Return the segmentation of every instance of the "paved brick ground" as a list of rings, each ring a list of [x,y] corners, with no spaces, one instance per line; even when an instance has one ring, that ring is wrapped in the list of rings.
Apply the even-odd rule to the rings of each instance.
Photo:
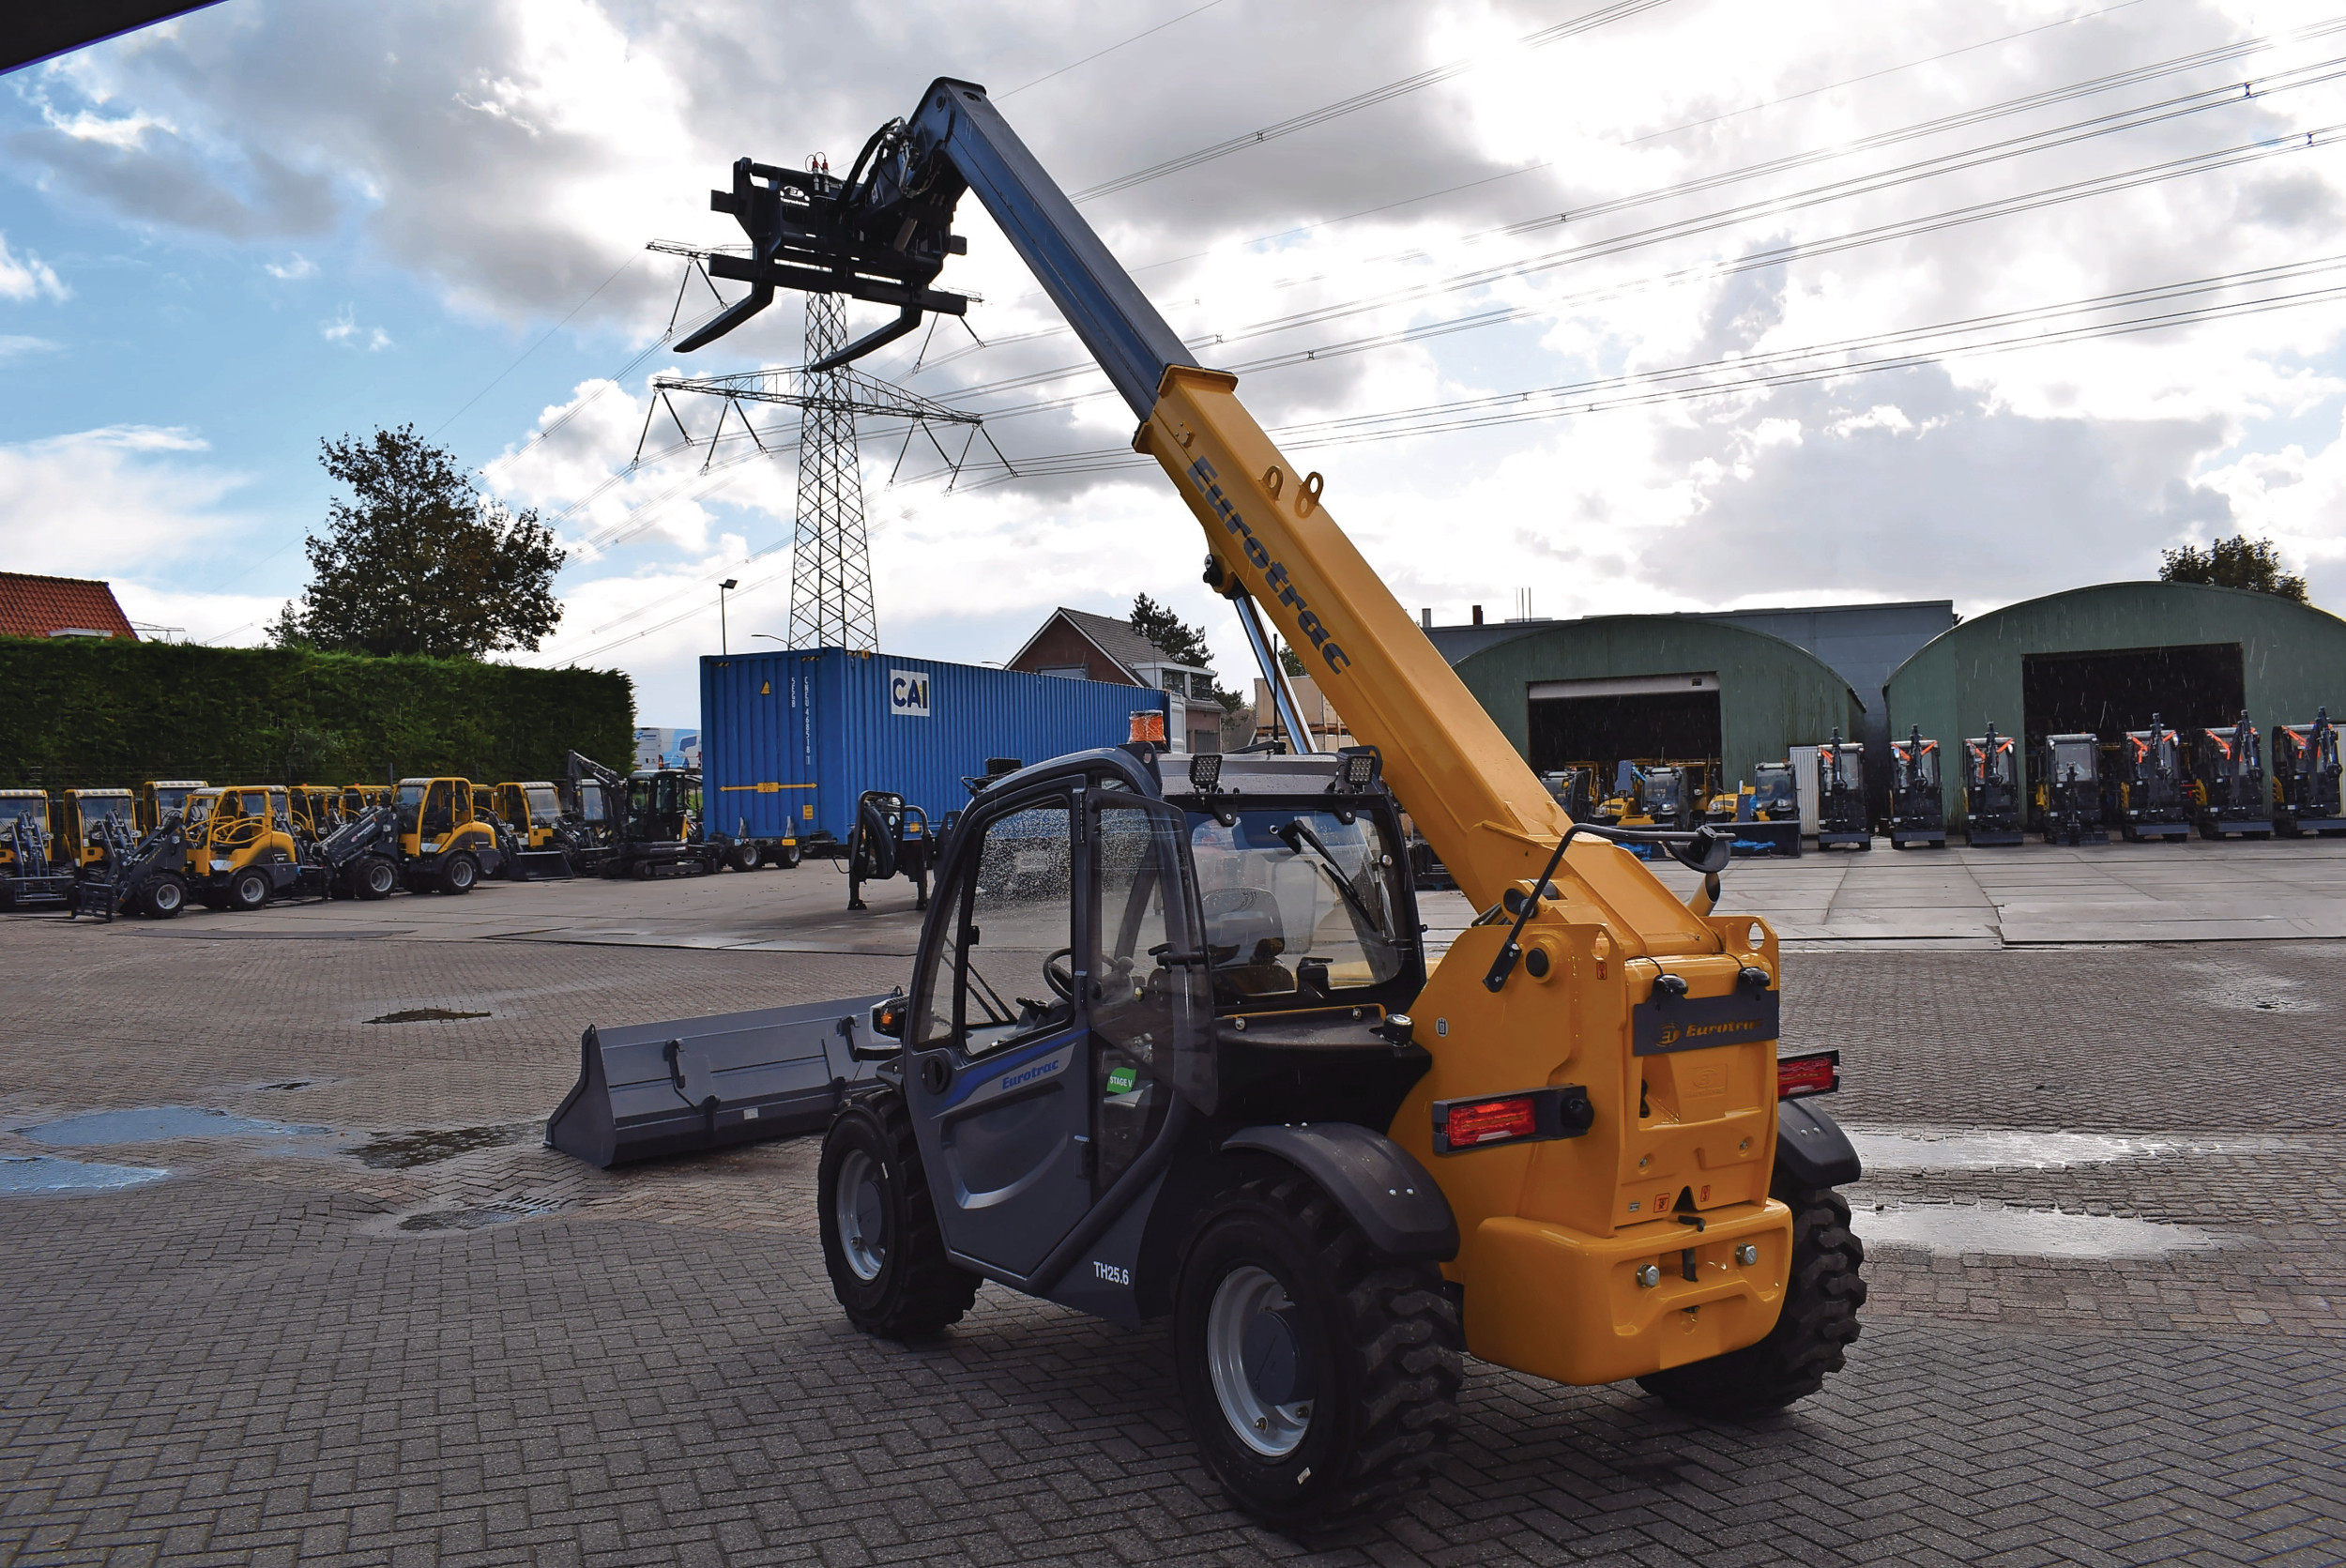
[[[0,1562],[2307,1562],[2346,1559],[2346,1227],[2338,944],[1815,956],[1795,971],[1787,1034],[1845,1051],[1841,1114],[1895,1150],[1851,1195],[1866,1216],[2131,1220],[2151,1241],[2128,1256],[1876,1245],[1866,1330],[1846,1376],[1787,1415],[1751,1425],[1689,1423],[1626,1388],[1576,1391],[1476,1367],[1458,1443],[1436,1484],[1393,1517],[1311,1541],[1283,1540],[1230,1514],[1188,1450],[1161,1333],[1122,1332],[992,1288],[945,1343],[912,1351],[853,1334],[830,1302],[811,1225],[812,1149],[802,1142],[606,1176],[537,1149],[532,1129],[574,1073],[579,1027],[863,990],[897,977],[876,957],[400,939],[212,941],[24,921],[0,923],[14,990],[0,1025],[0,1129],[104,1106],[205,1105],[325,1131],[65,1152],[174,1170],[172,1180],[106,1194],[0,1201]],[[393,1026],[366,1020],[427,1006],[489,1017]],[[43,1147],[7,1130],[0,1156]],[[2071,1135],[1999,1145],[2014,1130]]]

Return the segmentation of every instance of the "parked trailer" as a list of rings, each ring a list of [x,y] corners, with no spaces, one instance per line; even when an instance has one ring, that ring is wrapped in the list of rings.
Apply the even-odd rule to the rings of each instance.
[[[701,693],[704,810],[710,827],[739,839],[845,845],[851,835],[860,800],[868,790],[893,793],[937,823],[969,800],[968,778],[984,776],[990,758],[1037,759],[1125,742],[1135,709],[1168,710],[1166,694],[1152,690],[942,662],[830,648],[702,658]]]

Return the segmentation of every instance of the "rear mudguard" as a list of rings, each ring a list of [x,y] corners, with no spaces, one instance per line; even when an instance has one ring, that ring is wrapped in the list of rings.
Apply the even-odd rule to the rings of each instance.
[[[1440,1187],[1416,1158],[1380,1132],[1351,1123],[1323,1122],[1250,1127],[1222,1140],[1223,1152],[1249,1149],[1272,1156],[1300,1169],[1341,1206],[1377,1251],[1396,1260],[1443,1262],[1455,1258],[1461,1242],[1455,1218]]]
[[[1805,1098],[1779,1102],[1776,1166],[1805,1188],[1826,1188],[1841,1186],[1859,1180],[1862,1174],[1860,1159],[1846,1133],[1821,1109]]]

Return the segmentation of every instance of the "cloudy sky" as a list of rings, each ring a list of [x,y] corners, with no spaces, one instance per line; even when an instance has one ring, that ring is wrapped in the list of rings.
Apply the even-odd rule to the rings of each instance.
[[[1943,597],[1967,613],[2078,584],[2156,574],[2161,548],[2244,529],[2275,538],[2326,605],[2346,604],[2346,6],[2222,0],[1591,0],[1457,5],[1276,0],[798,5],[733,0],[234,0],[0,82],[0,556],[10,569],[111,578],[132,618],[246,643],[306,579],[301,541],[326,513],[319,438],[412,421],[570,543],[562,632],[529,662],[619,665],[637,677],[645,723],[696,723],[693,660],[717,644],[716,580],[735,576],[730,635],[785,631],[794,480],[788,417],[769,421],[776,460],[695,448],[631,468],[657,376],[793,363],[803,325],[795,300],[693,357],[663,344],[680,288],[688,320],[714,302],[652,238],[721,245],[739,236],[706,201],[735,158],[838,165],[938,73],[980,80],[1203,360],[1240,371],[1247,403],[1298,460],[1327,474],[1328,501],[1411,612],[1552,615]],[[1144,590],[1204,621],[1231,675],[1244,668],[1235,626],[1196,581],[1200,538],[1163,479],[1126,451],[1132,422],[974,201],[963,205],[969,251],[942,282],[983,296],[967,319],[881,351],[866,368],[973,412],[1020,473],[972,465],[955,482],[875,431],[864,462],[882,647],[906,654],[999,662],[1059,602],[1115,614]],[[702,436],[715,409],[679,406]]]

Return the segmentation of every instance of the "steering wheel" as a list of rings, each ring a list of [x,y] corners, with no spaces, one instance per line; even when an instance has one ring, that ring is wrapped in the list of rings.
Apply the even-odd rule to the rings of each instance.
[[[1073,1001],[1074,995],[1074,989],[1072,967],[1072,946],[1058,951],[1046,956],[1043,966],[1043,976],[1051,991],[1062,1000]]]
[[[1253,887],[1220,888],[1206,891],[1201,898],[1202,912],[1211,920],[1215,915],[1266,910],[1276,917],[1280,912],[1276,900],[1268,890]]]

